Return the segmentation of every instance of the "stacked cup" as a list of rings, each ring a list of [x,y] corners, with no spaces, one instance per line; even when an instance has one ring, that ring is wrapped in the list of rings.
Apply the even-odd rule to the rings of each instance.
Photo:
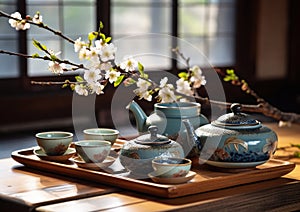
[[[80,140],[82,141],[75,142],[75,148],[77,153],[84,162],[89,163],[101,163],[109,156],[111,148],[113,144],[116,140],[119,134],[119,131],[114,129],[104,128],[94,128],[90,129],[83,130],[84,134],[84,139],[86,140]]]

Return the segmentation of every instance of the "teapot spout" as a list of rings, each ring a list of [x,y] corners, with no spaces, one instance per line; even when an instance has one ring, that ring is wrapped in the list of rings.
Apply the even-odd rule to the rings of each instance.
[[[188,119],[184,119],[183,121],[182,119],[182,123],[185,125],[187,134],[187,139],[188,143],[193,143],[199,151],[202,149],[202,145],[198,137],[195,132],[194,128]]]
[[[137,127],[139,132],[146,132],[147,130],[147,128],[146,121],[148,117],[147,116],[140,106],[134,101],[131,101],[126,107],[126,109],[129,109],[133,114],[135,118]]]

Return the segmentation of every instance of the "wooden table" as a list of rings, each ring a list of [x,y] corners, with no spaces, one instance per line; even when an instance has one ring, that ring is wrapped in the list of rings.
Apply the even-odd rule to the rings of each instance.
[[[290,173],[280,178],[239,186],[172,199],[166,199],[125,190],[97,183],[89,182],[62,176],[58,173],[54,174],[38,171],[24,166],[16,162],[10,158],[0,160],[0,211],[90,211],[97,211],[101,210],[110,211],[165,211],[170,210],[174,211],[183,209],[193,211],[223,211],[227,209],[231,211],[246,210],[253,211],[254,207],[257,211],[275,210],[273,211],[291,211],[300,210],[300,165],[296,165],[296,168]],[[279,148],[287,146],[291,143],[296,144],[300,144],[300,125],[294,125],[290,128],[278,128],[276,124],[269,124],[277,133],[279,137]],[[289,157],[297,148],[290,148],[284,151],[279,149],[276,154],[275,157],[300,164],[300,160]]]

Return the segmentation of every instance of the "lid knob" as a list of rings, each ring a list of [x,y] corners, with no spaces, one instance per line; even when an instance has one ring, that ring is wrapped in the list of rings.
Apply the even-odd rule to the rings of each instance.
[[[240,114],[242,108],[241,104],[237,103],[233,103],[233,105],[232,103],[230,108],[231,110],[235,115]]]
[[[149,126],[148,130],[150,134],[150,139],[153,141],[157,140],[157,136],[158,138],[157,134],[158,130],[157,126]]]
[[[148,127],[148,129],[149,133],[147,134],[142,135],[137,138],[136,138],[135,142],[139,144],[156,145],[166,144],[171,142],[171,141],[168,137],[158,134],[158,127],[154,125],[152,125]]]
[[[216,120],[211,123],[211,124],[215,126],[224,127],[228,129],[248,129],[246,130],[259,128],[262,126],[260,122],[246,114],[241,112],[242,106],[241,104],[237,103],[233,103],[230,108],[232,112],[232,113],[225,114],[221,116]]]

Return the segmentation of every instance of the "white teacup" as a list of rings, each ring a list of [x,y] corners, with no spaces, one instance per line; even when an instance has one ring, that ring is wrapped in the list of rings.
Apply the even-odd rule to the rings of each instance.
[[[118,137],[119,133],[119,131],[115,129],[105,128],[92,128],[90,129],[86,129],[83,131],[84,135],[84,139],[87,140],[101,140],[110,141],[110,142],[112,146]]]
[[[51,156],[55,156],[62,155],[66,152],[70,145],[73,140],[73,134],[69,132],[55,131],[50,131],[48,132],[42,132],[38,133],[35,135],[38,146],[48,155]]]
[[[100,163],[104,161],[106,159],[110,152],[111,148],[111,144],[109,141],[99,140],[83,140],[81,141],[75,142],[75,148],[77,153],[82,159],[84,161],[87,163]]]
[[[190,159],[182,158],[174,158],[163,157],[159,158],[156,158],[152,160],[152,166],[154,170],[154,175],[158,177],[169,178],[185,177],[189,172],[191,168],[191,163],[192,163]]]

